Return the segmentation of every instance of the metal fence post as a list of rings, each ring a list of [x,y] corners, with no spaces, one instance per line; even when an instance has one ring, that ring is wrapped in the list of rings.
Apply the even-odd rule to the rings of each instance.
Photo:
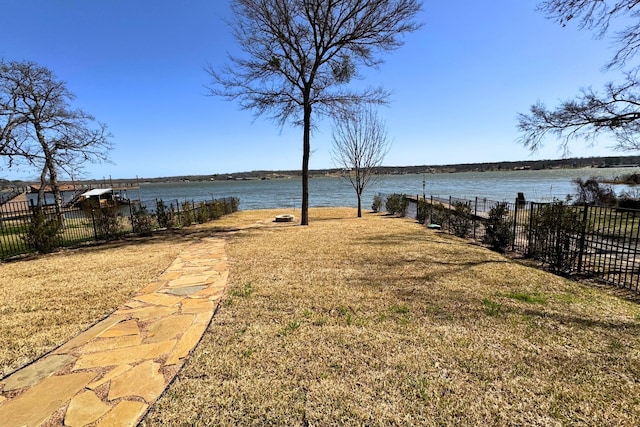
[[[452,231],[451,230],[451,226],[452,216],[450,213],[448,216],[448,232]],[[452,205],[452,198],[453,197],[449,196],[449,212],[451,211]]]
[[[430,212],[429,224],[432,224],[433,222],[433,208],[434,210],[433,203],[433,195],[430,195],[430,205],[429,214]]]
[[[515,251],[516,238],[517,232],[517,227],[518,207],[518,199],[516,198],[514,213],[513,229],[512,236],[512,251]]]
[[[132,227],[132,231],[135,233],[136,232],[134,218],[131,201],[129,201],[130,223],[131,222]],[[117,208],[117,203],[116,206]]]
[[[96,223],[94,211],[96,209],[92,208],[91,208],[92,226],[93,224],[94,234],[95,240],[98,241],[98,235]]]
[[[533,232],[533,226],[534,206],[535,206],[534,202],[530,202],[529,228],[528,233],[527,257],[532,255],[532,250],[533,242],[532,244]]]
[[[587,223],[588,213],[588,209],[589,205],[585,203],[584,207],[581,228],[580,240],[579,243],[578,254],[577,273],[581,273],[583,266],[584,249],[585,244]]]
[[[476,222],[478,218],[477,216],[478,210],[478,198],[476,195],[475,200],[474,212],[473,229],[473,238],[475,241],[476,237]]]

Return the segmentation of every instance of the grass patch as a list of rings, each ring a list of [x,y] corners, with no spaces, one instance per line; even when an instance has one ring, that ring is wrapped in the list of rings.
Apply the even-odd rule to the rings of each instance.
[[[299,321],[295,320],[293,321],[289,321],[285,327],[280,330],[279,335],[282,336],[286,336],[294,332],[301,327],[302,323]]]
[[[531,304],[539,304],[543,305],[547,303],[547,298],[543,295],[538,293],[532,294],[521,292],[513,292],[506,294],[506,297],[512,299],[520,301]]]
[[[486,314],[490,316],[498,316],[504,313],[505,311],[503,304],[499,303],[488,298],[483,298],[482,303],[483,309]]]
[[[235,287],[229,290],[228,294],[233,297],[249,297],[254,291],[252,284],[249,282],[239,287]]]

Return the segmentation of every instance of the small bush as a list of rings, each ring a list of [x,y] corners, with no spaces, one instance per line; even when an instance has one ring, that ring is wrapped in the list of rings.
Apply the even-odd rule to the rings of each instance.
[[[225,214],[226,210],[225,206],[222,202],[218,201],[215,201],[209,205],[210,219],[212,220],[216,220],[220,218]]]
[[[431,204],[426,202],[425,200],[418,200],[417,206],[417,210],[416,219],[420,224],[424,224],[426,223],[429,216],[430,208]]]
[[[143,236],[150,236],[155,226],[152,216],[148,212],[146,206],[137,204],[132,206],[132,221],[133,231]]]
[[[379,212],[382,207],[382,201],[383,203],[382,195],[380,194],[376,194],[373,199],[373,202],[371,208],[374,213],[375,213]]]
[[[623,191],[618,198],[618,207],[626,209],[640,209],[640,191],[635,189],[633,190]]]
[[[102,208],[94,209],[92,213],[94,222],[98,236],[106,240],[110,240],[119,236],[122,232],[123,227],[119,220],[118,211],[116,207],[104,207]]]
[[[27,244],[40,253],[46,253],[50,252],[58,246],[60,242],[59,238],[62,231],[62,224],[56,219],[49,219],[43,212],[41,208],[36,208],[34,212],[26,234],[23,238]]]
[[[405,194],[394,193],[388,196],[385,202],[385,207],[388,213],[392,215],[397,215],[401,217],[405,217],[408,206],[408,202]]]
[[[195,222],[194,209],[191,202],[186,201],[182,203],[179,218],[179,226],[189,226]]]
[[[577,178],[573,180],[577,190],[576,197],[574,204],[579,205],[583,205],[588,204],[602,206],[615,206],[617,202],[617,197],[611,186],[602,184],[599,182],[598,178],[592,177],[584,181],[582,178]]]
[[[489,245],[492,249],[504,252],[513,239],[513,229],[511,221],[509,219],[509,210],[507,202],[500,202],[491,208],[489,212],[489,216],[485,226],[485,234],[483,240],[485,244]]]
[[[207,222],[210,218],[210,213],[209,206],[208,204],[204,202],[200,202],[196,207],[194,211],[194,218],[197,223],[201,224]]]
[[[463,238],[468,236],[472,228],[473,222],[472,224],[471,208],[469,204],[457,200],[454,204],[454,212],[450,218],[450,228],[453,234]]]
[[[237,212],[239,209],[240,199],[236,197],[230,197],[228,203],[230,210],[230,211],[226,213],[230,213]]]
[[[532,214],[529,245],[529,255],[548,264],[553,271],[570,271],[578,258],[577,240],[585,226],[582,219],[582,213],[579,208],[572,207],[559,202],[542,205]]]
[[[627,174],[622,176],[617,182],[631,185],[635,185],[640,184],[640,174],[638,173],[630,173],[632,174]]]
[[[449,221],[449,217],[450,213],[448,209],[444,206],[438,203],[434,203],[436,204],[431,205],[429,212],[430,222],[436,224],[443,226],[445,224]]]
[[[172,205],[168,210],[162,199],[158,199],[156,203],[156,216],[159,228],[168,228],[174,226],[174,221],[175,213]]]

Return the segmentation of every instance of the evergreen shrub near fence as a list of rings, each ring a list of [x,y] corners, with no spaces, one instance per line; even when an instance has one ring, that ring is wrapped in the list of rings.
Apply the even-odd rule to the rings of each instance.
[[[385,208],[390,215],[406,216],[408,205],[409,203],[405,194],[394,193],[386,197],[385,204]]]
[[[407,198],[408,202],[415,205],[415,209],[409,209],[420,223],[440,225],[443,232],[460,235],[464,234],[501,251],[508,250],[539,261],[553,271],[568,274],[580,274],[598,278],[608,283],[640,293],[640,210],[588,205],[579,206],[557,201],[550,203],[526,202],[520,198],[514,203],[493,201],[479,198],[469,200],[432,197],[425,200],[420,197]],[[472,226],[467,226],[469,220]]]
[[[80,207],[63,209],[62,221],[59,220],[52,205],[41,208],[22,202],[0,204],[0,259],[6,259],[19,255],[35,252],[45,253],[60,247],[70,246],[85,242],[115,239],[131,233],[147,236],[157,229],[188,226],[196,221],[200,223],[216,219],[239,210],[239,198],[226,198],[206,201],[198,203],[192,202],[166,202],[159,200],[144,202],[134,201],[128,206],[124,205],[119,208],[85,204]]]
[[[60,220],[55,216],[52,217],[45,214],[42,209],[36,207],[33,212],[30,222],[27,227],[26,233],[21,237],[28,246],[33,248],[38,252],[43,253],[47,253],[59,246],[63,229]]]
[[[482,241],[496,251],[503,252],[509,248],[513,241],[513,220],[510,215],[509,204],[506,202],[500,202],[489,209],[487,220],[484,225],[485,231]]]

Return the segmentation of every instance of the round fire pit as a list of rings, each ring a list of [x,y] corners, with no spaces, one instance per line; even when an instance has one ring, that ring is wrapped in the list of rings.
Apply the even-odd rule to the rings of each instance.
[[[292,222],[294,219],[294,215],[286,214],[275,215],[275,222]]]

